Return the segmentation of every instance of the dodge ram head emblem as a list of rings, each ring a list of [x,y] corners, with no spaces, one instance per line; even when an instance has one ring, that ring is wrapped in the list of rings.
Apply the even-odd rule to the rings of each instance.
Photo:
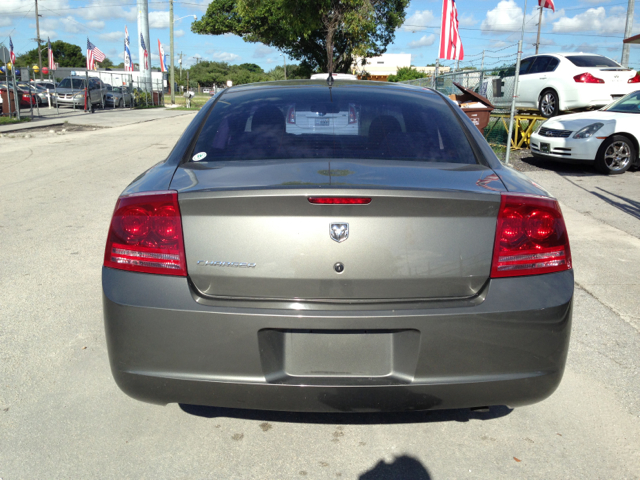
[[[339,243],[343,242],[348,238],[349,234],[349,227],[348,223],[331,223],[330,226],[330,238]]]

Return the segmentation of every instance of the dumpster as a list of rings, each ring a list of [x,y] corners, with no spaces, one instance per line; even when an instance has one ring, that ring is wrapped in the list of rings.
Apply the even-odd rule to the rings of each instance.
[[[458,104],[462,108],[463,112],[467,115],[480,131],[482,133],[484,132],[484,128],[489,124],[491,111],[495,108],[488,99],[470,90],[455,82],[452,83],[463,93],[449,95],[449,98]]]

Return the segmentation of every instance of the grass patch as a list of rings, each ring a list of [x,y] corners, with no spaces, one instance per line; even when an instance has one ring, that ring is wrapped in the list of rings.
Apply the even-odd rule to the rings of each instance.
[[[197,109],[201,108],[211,97],[210,95],[206,94],[196,94],[191,100],[191,104],[192,110],[197,107]],[[181,107],[186,107],[186,100],[183,96],[176,93],[175,100],[175,104]],[[165,98],[165,104],[170,106],[170,94],[167,94]]]
[[[27,122],[31,121],[31,118],[27,116],[23,116],[20,120],[16,119],[18,118],[1,116],[0,119],[0,125],[6,125]]]
[[[134,109],[145,109],[160,108],[164,108],[164,106],[162,105],[146,105],[142,104],[142,105],[139,104],[135,106]]]
[[[203,107],[201,106],[192,106],[191,108],[183,107],[185,106],[182,106],[178,107],[166,108],[169,110],[188,111],[197,111],[201,109]]]

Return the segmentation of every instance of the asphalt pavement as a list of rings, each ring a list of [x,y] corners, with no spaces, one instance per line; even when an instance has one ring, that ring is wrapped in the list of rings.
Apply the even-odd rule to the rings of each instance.
[[[587,170],[541,169],[527,173],[559,198],[568,224],[577,282],[572,339],[565,376],[558,390],[547,401],[515,409],[497,405],[485,413],[462,410],[390,414],[296,414],[168,405],[164,407],[146,404],[129,398],[116,387],[109,369],[102,319],[100,274],[108,225],[117,196],[135,176],[164,158],[193,116],[190,112],[168,112],[120,126],[84,131],[4,135],[0,140],[0,321],[0,476],[1,480],[79,478],[380,479],[473,479],[556,478],[639,479],[640,471],[640,335],[638,280],[640,271],[640,172],[605,178]]]

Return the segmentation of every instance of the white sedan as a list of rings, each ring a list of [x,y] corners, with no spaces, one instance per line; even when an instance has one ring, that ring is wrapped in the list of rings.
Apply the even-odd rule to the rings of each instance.
[[[541,124],[531,137],[530,148],[534,157],[577,163],[585,162],[594,164],[599,171],[605,174],[622,174],[632,166],[640,167],[640,161],[638,157],[638,139],[640,139],[640,90],[629,94],[600,110],[560,116],[548,120]]]
[[[627,68],[612,60],[601,55],[585,53],[558,53],[536,55],[523,59],[520,66],[516,108],[523,110],[537,110],[543,117],[550,118],[562,112],[587,108],[602,107],[640,87],[640,75],[634,70]],[[486,96],[495,107],[502,108],[510,107],[515,80],[514,75],[515,69],[511,68],[499,73],[499,77],[486,77],[481,87],[480,94]]]

